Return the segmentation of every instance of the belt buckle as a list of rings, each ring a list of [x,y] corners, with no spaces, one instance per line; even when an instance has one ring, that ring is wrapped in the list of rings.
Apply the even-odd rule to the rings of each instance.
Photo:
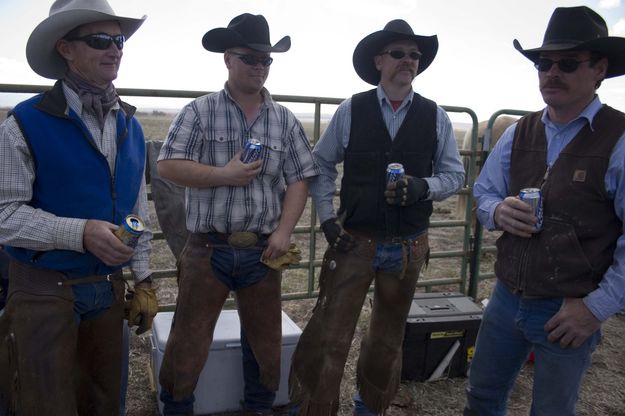
[[[227,241],[230,246],[237,248],[247,248],[252,247],[258,242],[258,238],[257,234],[250,232],[234,232],[228,236]]]

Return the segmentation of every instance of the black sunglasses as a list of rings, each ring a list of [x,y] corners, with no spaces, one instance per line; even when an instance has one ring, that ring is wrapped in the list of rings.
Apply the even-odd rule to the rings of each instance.
[[[538,71],[543,72],[549,71],[553,64],[557,64],[559,70],[565,73],[572,73],[576,71],[581,63],[592,61],[590,60],[579,61],[572,58],[564,58],[557,61],[547,58],[539,58],[537,62],[535,62],[535,67]]]
[[[229,52],[238,57],[241,61],[247,65],[254,66],[260,64],[265,67],[267,67],[271,65],[273,61],[273,58],[268,56],[258,56],[250,54],[245,54],[234,52]]]
[[[101,50],[107,50],[113,42],[119,50],[122,50],[124,45],[125,40],[125,36],[121,34],[113,36],[105,33],[96,33],[78,37],[68,38],[65,40],[72,41],[81,41],[86,43],[90,47],[94,49]]]
[[[388,50],[380,53],[380,55],[388,54],[389,55],[393,58],[399,60],[399,59],[403,59],[406,55],[408,55],[410,59],[417,61],[421,58],[422,54],[421,52],[414,51],[407,53],[401,50]]]

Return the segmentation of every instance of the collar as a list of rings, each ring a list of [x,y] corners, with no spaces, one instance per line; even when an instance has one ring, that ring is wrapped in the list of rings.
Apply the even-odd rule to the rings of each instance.
[[[577,117],[566,124],[566,127],[572,123],[578,122],[578,120],[582,120],[589,125],[590,129],[594,132],[593,122],[595,117],[600,110],[603,106],[597,94],[594,98],[587,106]],[[551,121],[548,114],[547,108],[544,108],[542,115],[541,120],[544,124],[558,129],[562,127]]]
[[[381,84],[378,84],[376,91],[377,98],[381,107],[386,103],[386,105],[391,106],[391,101],[386,94]],[[411,87],[409,92],[403,100],[401,105],[397,109],[407,106],[411,105],[414,96],[414,92]]]
[[[265,108],[270,107],[272,102],[272,98],[268,90],[264,87],[263,87],[260,92],[262,100],[261,110]],[[232,101],[238,104],[231,94],[229,90],[228,84],[229,83],[225,82],[224,87],[224,91],[226,96]]]

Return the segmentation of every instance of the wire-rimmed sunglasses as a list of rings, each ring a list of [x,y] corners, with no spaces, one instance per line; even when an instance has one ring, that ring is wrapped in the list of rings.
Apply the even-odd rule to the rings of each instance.
[[[81,41],[86,43],[90,47],[94,49],[101,50],[106,50],[114,43],[119,50],[122,50],[124,45],[125,40],[125,36],[121,34],[117,35],[111,35],[104,33],[96,33],[83,36],[66,38],[67,41]]]
[[[547,58],[539,58],[535,63],[535,67],[538,71],[543,72],[549,71],[554,64],[557,64],[559,70],[565,73],[572,73],[576,71],[581,63],[587,62],[591,62],[591,59],[580,61],[573,58],[563,58],[559,60],[554,60]]]
[[[269,56],[258,56],[250,54],[246,54],[234,52],[231,51],[230,53],[238,57],[241,61],[247,65],[254,66],[260,63],[263,67],[267,67],[271,65],[273,61],[273,58]]]
[[[407,54],[410,59],[411,59],[416,61],[420,59],[422,55],[422,53],[417,51],[406,52],[402,50],[388,50],[381,52],[380,55],[388,54],[389,55],[393,58],[399,60],[399,59],[403,59]]]

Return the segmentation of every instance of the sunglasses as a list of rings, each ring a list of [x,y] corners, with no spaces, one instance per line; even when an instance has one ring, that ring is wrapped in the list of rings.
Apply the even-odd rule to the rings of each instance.
[[[406,55],[408,55],[410,59],[417,61],[421,58],[422,54],[421,52],[414,51],[407,53],[401,50],[388,50],[380,53],[380,55],[388,54],[389,55],[393,58],[399,60],[399,59],[403,59]]]
[[[113,36],[105,33],[97,33],[80,37],[76,37],[65,39],[71,41],[81,41],[86,43],[90,47],[94,49],[101,50],[107,50],[113,42],[119,50],[122,50],[124,45],[125,40],[125,36],[121,34]]]
[[[575,59],[571,58],[564,58],[557,61],[547,58],[539,58],[537,62],[535,63],[535,67],[538,71],[543,72],[549,71],[553,64],[557,64],[559,70],[565,73],[572,73],[576,71],[581,63],[590,61],[592,60],[579,61]]]
[[[266,56],[259,56],[248,54],[243,54],[235,52],[229,52],[238,57],[241,61],[247,65],[254,66],[260,63],[263,67],[267,67],[271,65],[273,61],[273,58]]]

